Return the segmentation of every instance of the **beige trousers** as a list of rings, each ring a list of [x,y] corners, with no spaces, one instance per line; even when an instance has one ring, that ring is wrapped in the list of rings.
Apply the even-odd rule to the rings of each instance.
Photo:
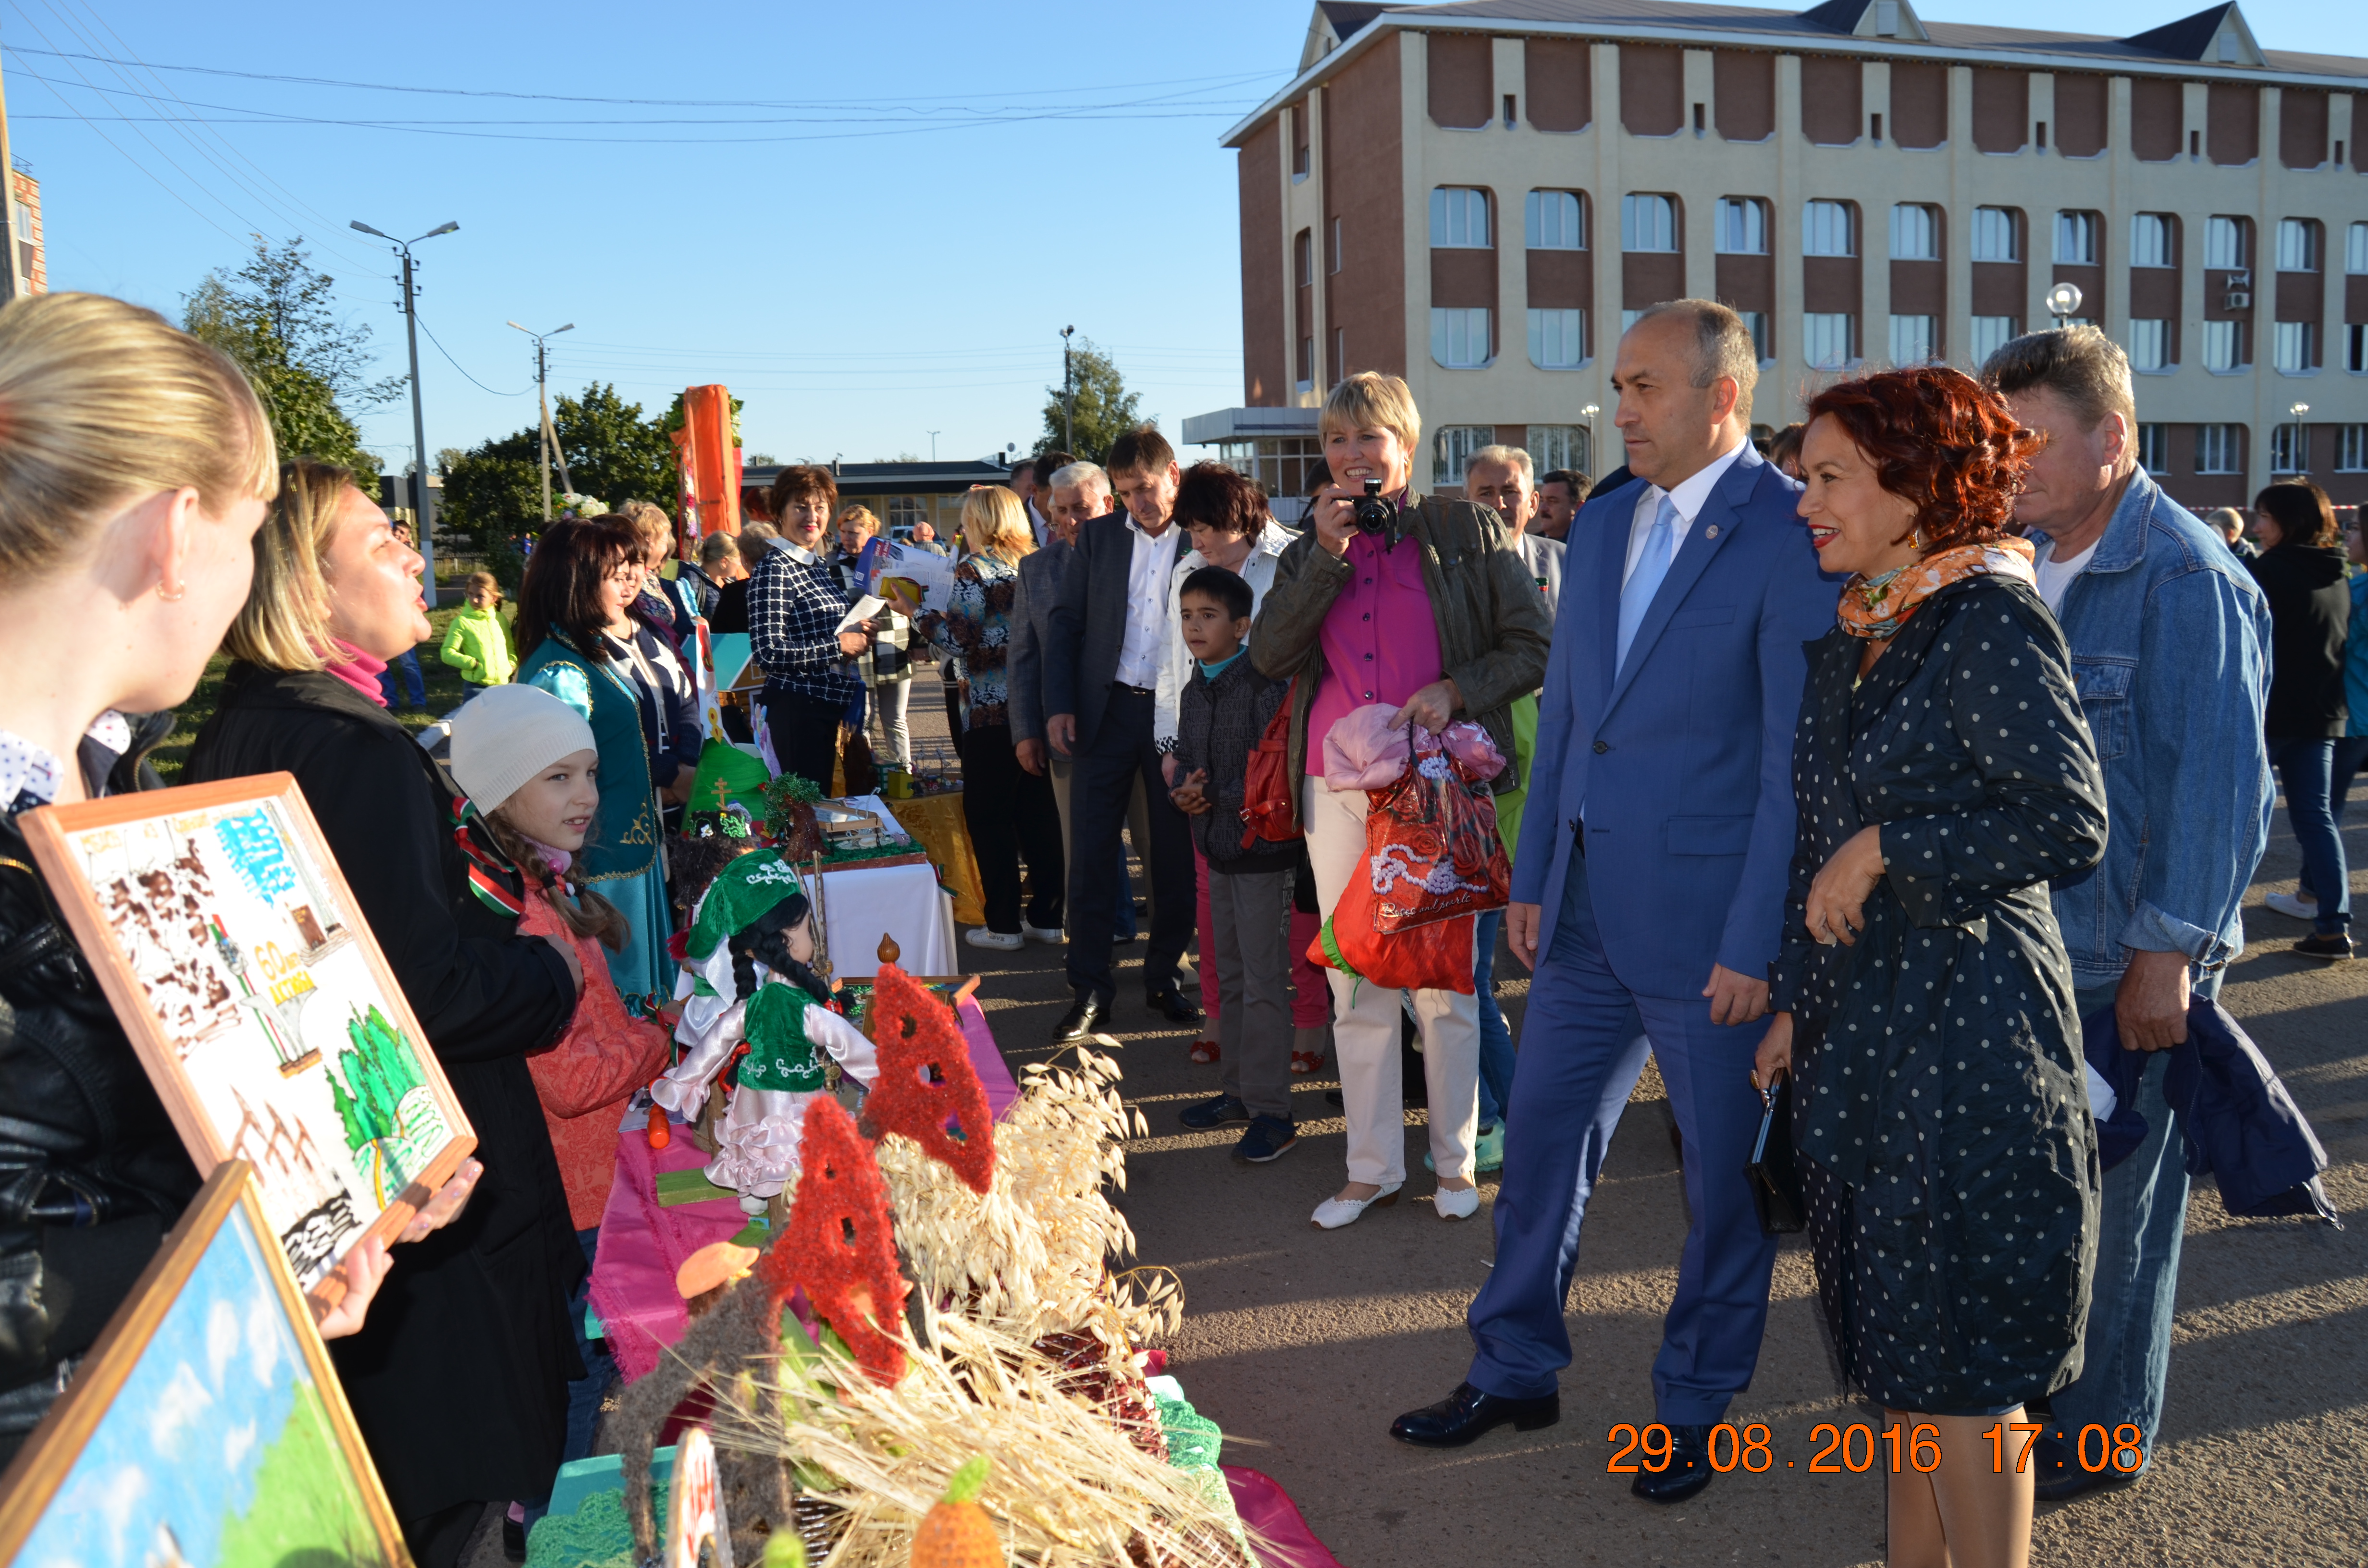
[[[1349,1181],[1387,1186],[1406,1179],[1399,1017],[1402,998],[1409,997],[1420,1028],[1429,1106],[1429,1146],[1438,1176],[1468,1179],[1474,1175],[1479,1060],[1477,996],[1451,991],[1383,989],[1326,968],[1335,1005],[1334,1027],[1347,1127]],[[1352,877],[1364,871],[1366,795],[1363,790],[1331,792],[1318,775],[1304,781],[1303,820],[1321,910],[1334,910]]]

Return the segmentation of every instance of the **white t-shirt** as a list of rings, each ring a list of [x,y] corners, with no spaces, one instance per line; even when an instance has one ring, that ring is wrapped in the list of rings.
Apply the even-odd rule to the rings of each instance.
[[[2052,541],[2047,554],[2036,562],[2035,569],[2037,591],[2050,610],[2060,614],[2061,602],[2070,581],[2086,568],[2097,547],[2096,542],[2076,556],[2056,560]]]

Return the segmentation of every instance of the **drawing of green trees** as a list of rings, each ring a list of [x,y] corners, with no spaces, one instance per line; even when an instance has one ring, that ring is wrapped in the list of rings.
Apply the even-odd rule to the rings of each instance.
[[[339,1052],[337,1066],[327,1074],[348,1150],[358,1151],[369,1144],[396,1136],[400,1130],[399,1108],[404,1097],[426,1082],[416,1057],[403,1035],[373,1004],[366,1015],[357,1012],[350,1015],[347,1028],[354,1048]]]

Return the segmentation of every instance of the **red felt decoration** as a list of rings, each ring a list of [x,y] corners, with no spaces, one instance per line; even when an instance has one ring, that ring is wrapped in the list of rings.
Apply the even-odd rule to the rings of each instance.
[[[905,1371],[902,1343],[892,1328],[902,1317],[907,1284],[898,1267],[889,1196],[869,1143],[832,1097],[818,1094],[806,1108],[800,1154],[801,1171],[785,1233],[757,1268],[776,1304],[802,1285],[815,1311],[848,1345],[865,1373],[882,1385],[894,1386]]]
[[[871,1021],[878,1062],[878,1079],[866,1104],[866,1114],[877,1128],[908,1136],[953,1170],[977,1194],[989,1192],[995,1165],[992,1117],[954,1011],[895,965],[882,964],[874,979]]]

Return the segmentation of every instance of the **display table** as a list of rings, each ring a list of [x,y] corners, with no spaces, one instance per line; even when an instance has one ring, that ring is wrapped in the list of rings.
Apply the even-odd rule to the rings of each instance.
[[[653,1150],[641,1125],[620,1131],[615,1177],[603,1217],[590,1285],[590,1303],[623,1376],[629,1382],[649,1372],[689,1326],[688,1310],[675,1285],[678,1270],[694,1251],[736,1235],[749,1221],[733,1195],[670,1205],[661,1202],[657,1181],[661,1174],[700,1171],[711,1158],[677,1126],[667,1147]],[[956,1011],[991,1113],[1003,1117],[1019,1092],[974,998],[965,997]]]
[[[878,863],[859,862],[836,869],[826,860],[821,865],[819,906],[834,973],[846,980],[871,979],[878,970],[877,953],[882,934],[893,937],[901,951],[896,962],[909,973],[944,976],[960,972],[954,928],[959,904],[939,887],[939,874],[928,858],[918,854]]]
[[[952,894],[952,920],[963,926],[985,925],[983,888],[963,811],[963,793],[960,790],[887,802],[897,822],[922,845],[936,869],[939,881]],[[953,973],[951,968],[933,972]]]

